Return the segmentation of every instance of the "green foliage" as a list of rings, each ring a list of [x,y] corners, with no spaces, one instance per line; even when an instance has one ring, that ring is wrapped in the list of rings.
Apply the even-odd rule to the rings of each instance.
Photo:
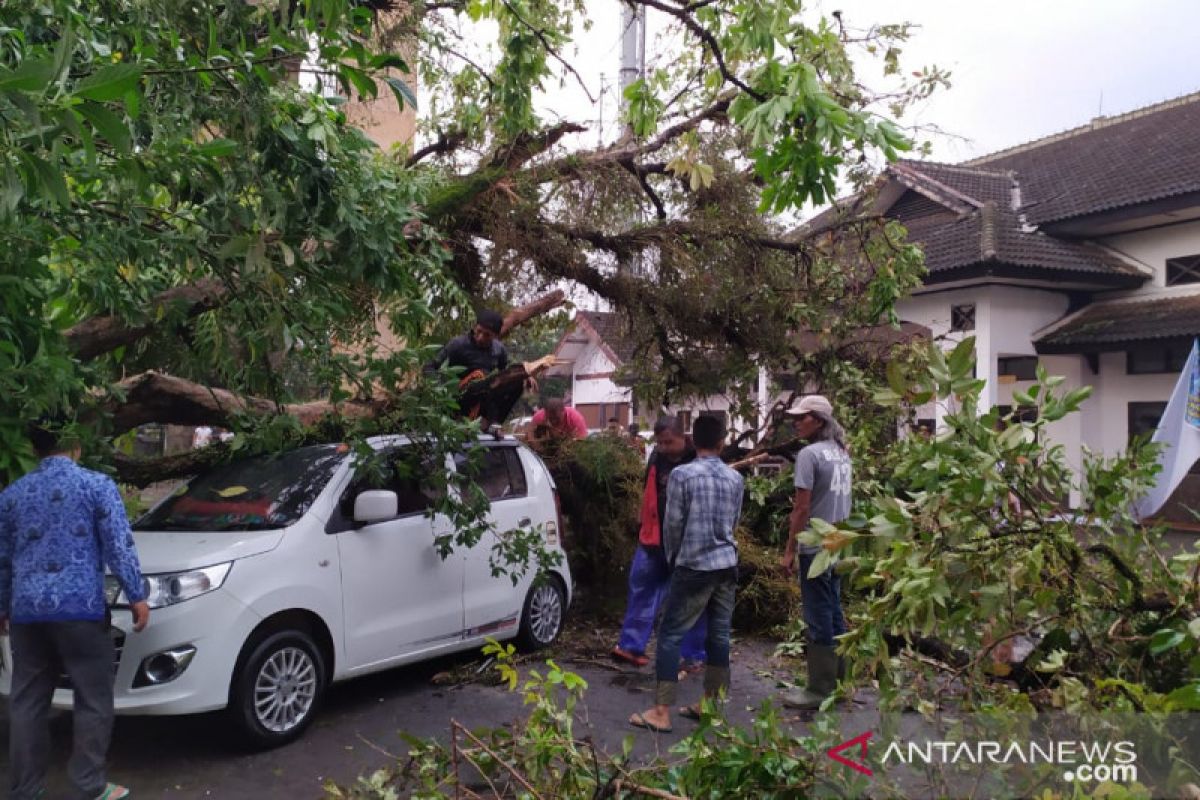
[[[421,342],[432,317],[462,303],[457,286],[443,269],[444,253],[429,234],[403,235],[427,192],[424,180],[387,161],[338,108],[339,100],[305,92],[291,79],[302,58],[314,48],[347,88],[368,96],[375,90],[369,74],[405,65],[395,55],[370,53],[363,43],[373,17],[364,9],[332,2],[301,4],[282,16],[272,4],[95,2],[89,0],[29,0],[0,7],[0,235],[13,245],[0,253],[3,299],[0,315],[0,482],[24,470],[30,461],[19,435],[24,422],[48,412],[75,411],[104,396],[115,379],[146,366],[282,401],[292,399],[280,363],[331,397],[391,385],[419,360],[417,350],[388,362],[352,358],[348,353],[373,335],[375,309],[385,308],[400,339]],[[81,364],[63,338],[67,328],[99,314],[154,328],[152,335]],[[187,325],[183,306],[151,304],[156,293],[205,279],[217,280],[231,297]],[[85,427],[103,434],[102,422],[92,419]]]
[[[541,447],[540,453],[555,478],[569,531],[565,541],[575,582],[603,596],[624,597],[625,571],[631,560],[637,542],[644,465],[640,454],[617,437],[598,436],[582,440],[552,441]]]
[[[866,595],[865,606],[841,645],[857,664],[858,673],[878,675],[887,705],[931,702],[925,680],[896,682],[887,636],[934,637],[949,647],[969,703],[994,703],[1012,691],[993,679],[1010,676],[1025,690],[1045,689],[1036,702],[1062,707],[1108,707],[1122,696],[1103,690],[1109,678],[1148,685],[1153,691],[1170,691],[1197,677],[1192,604],[1197,588],[1187,569],[1196,553],[1167,559],[1159,549],[1160,533],[1142,526],[1131,515],[1131,502],[1149,485],[1154,467],[1149,453],[1136,449],[1114,460],[1085,456],[1082,481],[1074,476],[1062,446],[1048,444],[1047,426],[1078,410],[1089,389],[1061,390],[1062,380],[1040,371],[1037,382],[1016,401],[1037,407],[1036,423],[978,407],[982,382],[974,377],[974,339],[967,339],[947,353],[934,343],[926,350],[927,366],[908,372],[897,368],[876,398],[884,404],[923,403],[936,398],[950,409],[937,438],[909,437],[893,447],[870,497],[856,506],[860,513],[838,526],[814,526],[800,541],[822,545],[821,569],[847,556],[846,570],[853,589]],[[1019,669],[999,655],[1019,637],[1037,645]],[[1067,509],[1062,502],[1071,491],[1083,497],[1080,509]]]

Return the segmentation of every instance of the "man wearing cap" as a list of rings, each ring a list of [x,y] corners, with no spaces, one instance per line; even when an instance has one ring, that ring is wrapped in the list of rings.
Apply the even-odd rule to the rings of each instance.
[[[794,476],[795,496],[789,523],[789,537],[780,564],[790,574],[799,573],[804,619],[807,627],[808,643],[806,653],[809,681],[806,689],[786,694],[782,700],[787,707],[815,710],[834,690],[845,669],[836,652],[836,638],[847,631],[841,604],[840,579],[832,567],[817,576],[809,576],[809,570],[820,549],[819,545],[798,545],[797,536],[808,528],[812,519],[820,519],[833,525],[849,517],[851,505],[852,467],[843,429],[835,419],[830,401],[822,395],[807,395],[786,412],[791,419],[797,436],[809,442],[797,456]]]
[[[499,371],[505,370],[509,366],[508,354],[499,339],[503,325],[503,317],[494,310],[484,310],[479,313],[472,329],[465,334],[452,339],[441,348],[436,356],[425,368],[426,373],[436,372],[443,364],[463,369],[459,385],[464,395],[462,405],[464,411],[470,416],[479,416],[483,429],[503,423],[522,394],[523,387],[520,382],[498,390],[484,391],[477,382]]]

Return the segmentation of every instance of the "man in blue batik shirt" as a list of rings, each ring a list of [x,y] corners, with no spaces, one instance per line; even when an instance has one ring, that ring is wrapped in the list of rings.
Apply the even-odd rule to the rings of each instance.
[[[67,773],[78,798],[114,800],[128,795],[128,789],[106,782],[105,767],[114,713],[113,661],[114,655],[104,589],[104,566],[114,574],[131,605],[135,631],[141,632],[148,622],[149,609],[134,543],[119,491],[111,478],[78,466],[79,445],[60,444],[58,434],[39,426],[30,433],[40,466],[0,492],[0,633],[8,631],[13,657],[10,705],[11,789],[14,800],[42,798],[49,757],[48,714],[60,667],[70,678],[74,691],[74,746]]]

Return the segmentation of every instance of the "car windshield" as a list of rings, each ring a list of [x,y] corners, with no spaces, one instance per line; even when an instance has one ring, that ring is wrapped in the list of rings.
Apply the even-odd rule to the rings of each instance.
[[[171,531],[239,531],[277,529],[292,525],[303,516],[333,475],[334,471],[346,456],[344,449],[332,444],[301,448],[281,455],[263,455],[219,466],[197,476],[179,488],[157,506],[139,519],[133,527],[138,530]]]

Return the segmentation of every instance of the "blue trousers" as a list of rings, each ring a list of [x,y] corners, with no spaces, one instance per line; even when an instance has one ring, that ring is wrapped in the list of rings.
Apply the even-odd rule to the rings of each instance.
[[[834,646],[836,636],[846,633],[847,628],[841,604],[840,577],[832,567],[814,578],[808,578],[808,571],[817,554],[801,554],[798,558],[803,617],[806,624],[809,641],[816,646]]]
[[[630,571],[627,610],[619,640],[619,648],[637,654],[644,654],[652,634],[657,614],[666,596],[670,580],[670,570],[660,548],[649,549],[639,545],[635,553]],[[707,628],[707,615],[703,613],[683,638],[680,648],[683,659],[699,663],[706,660],[705,643]]]
[[[731,624],[737,584],[737,569],[733,568],[711,571],[698,571],[678,566],[671,576],[664,614],[659,634],[656,662],[656,679],[659,685],[677,683],[681,641],[698,619],[708,618],[706,643],[707,655],[706,666],[727,669],[730,663]]]

